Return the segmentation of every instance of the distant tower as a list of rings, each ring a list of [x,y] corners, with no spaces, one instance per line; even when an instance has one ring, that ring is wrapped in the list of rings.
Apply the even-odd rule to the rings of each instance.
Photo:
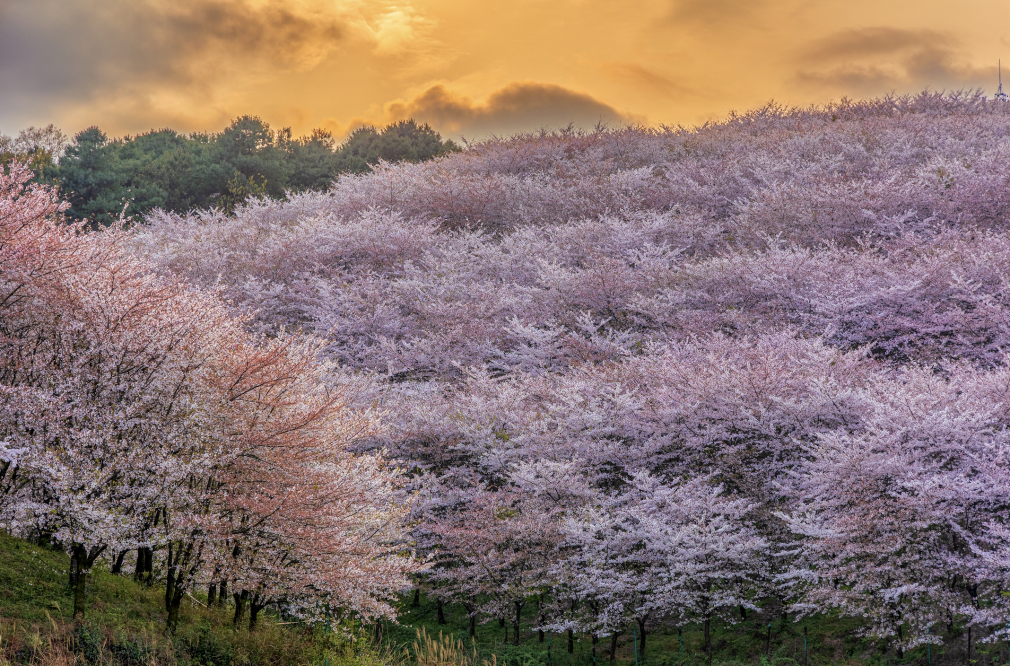
[[[999,86],[997,91],[994,96],[994,100],[1005,102],[1008,100],[1008,95],[1003,91],[1001,79],[1001,63],[998,59],[999,77]]]

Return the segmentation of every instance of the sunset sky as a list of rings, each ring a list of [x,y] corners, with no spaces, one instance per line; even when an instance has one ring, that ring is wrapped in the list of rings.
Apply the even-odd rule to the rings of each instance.
[[[238,114],[257,114],[276,127],[291,126],[297,135],[322,126],[341,136],[362,123],[382,124],[409,116],[429,123],[445,135],[474,137],[561,125],[632,122],[694,125],[773,100],[791,105],[933,88],[996,87],[997,58],[1010,59],[1010,2],[991,0],[669,0],[272,0],[0,0],[0,132],[12,133],[25,126],[55,123],[70,134],[93,124],[116,136],[165,126],[184,131],[219,130]]]

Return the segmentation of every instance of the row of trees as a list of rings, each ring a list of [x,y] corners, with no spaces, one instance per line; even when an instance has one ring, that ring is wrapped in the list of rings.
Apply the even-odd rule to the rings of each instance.
[[[542,627],[615,637],[636,625],[642,651],[649,629],[665,624],[700,623],[708,634],[713,621],[736,623],[776,599],[798,616],[836,611],[864,619],[864,631],[900,651],[953,636],[963,626],[988,639],[1006,638],[1008,526],[1008,371],[947,367],[944,375],[917,367],[893,373],[859,353],[843,353],[789,332],[736,341],[714,338],[629,359],[618,368],[579,368],[563,376],[534,379],[521,372],[504,381],[485,376],[468,378],[451,393],[412,410],[409,450],[429,472],[424,484],[429,500],[419,508],[419,542],[438,558],[431,580],[439,597],[472,606],[478,617],[508,619],[517,634],[521,606],[538,601]],[[419,457],[418,440],[439,457]]]
[[[641,639],[656,626],[739,621],[755,608],[781,605],[794,614],[835,612],[864,618],[863,631],[900,651],[968,632],[967,644],[1006,636],[1008,531],[1006,350],[1010,300],[1003,275],[1010,266],[1010,243],[1003,214],[1010,204],[1005,169],[1010,112],[978,94],[926,94],[799,110],[768,108],[695,130],[629,128],[496,139],[436,162],[382,166],[369,174],[341,179],[331,191],[292,196],[288,202],[251,201],[230,218],[216,213],[152,215],[130,242],[165,273],[221,288],[238,308],[257,312],[248,326],[266,334],[303,327],[326,339],[324,354],[357,373],[361,403],[383,405],[387,429],[356,444],[360,451],[382,450],[411,472],[413,540],[434,564],[423,580],[437,599],[462,603],[475,621],[499,620],[517,640],[522,609],[536,603],[539,627],[614,638],[634,625]]]
[[[71,204],[65,214],[76,220],[88,219],[92,225],[110,225],[125,211],[141,216],[155,209],[186,213],[195,208],[219,208],[228,212],[251,195],[285,198],[287,192],[329,189],[340,173],[365,173],[382,160],[389,162],[429,160],[460,149],[451,140],[443,141],[435,130],[407,119],[381,129],[361,127],[339,144],[327,130],[315,129],[310,135],[294,138],[289,127],[276,132],[258,117],[243,116],[219,133],[181,134],[169,128],[113,140],[95,126],[82,131],[69,139],[53,126],[23,130],[16,138],[0,136],[0,163],[27,160],[41,182],[58,184],[62,196]]]
[[[335,609],[370,617],[393,616],[389,598],[410,582],[406,577],[416,566],[401,537],[404,499],[381,454],[351,454],[349,445],[378,427],[373,411],[348,407],[345,393],[332,385],[334,368],[318,360],[318,344],[291,336],[258,337],[249,333],[214,294],[198,291],[178,280],[154,276],[150,265],[133,257],[122,230],[84,234],[81,224],[66,224],[55,190],[30,182],[32,171],[16,161],[0,177],[0,523],[13,534],[62,547],[70,553],[75,615],[84,612],[88,572],[102,559],[120,572],[129,553],[136,553],[136,573],[150,572],[155,551],[165,577],[168,627],[175,629],[182,598],[198,584],[212,584],[222,595],[231,590],[237,604],[236,620],[248,607],[252,626],[262,608],[271,602],[296,615],[316,615]]]

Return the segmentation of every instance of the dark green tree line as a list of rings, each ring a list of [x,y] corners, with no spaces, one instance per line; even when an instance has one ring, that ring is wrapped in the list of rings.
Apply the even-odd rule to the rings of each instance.
[[[339,145],[330,132],[317,128],[310,135],[294,138],[289,127],[276,131],[257,116],[241,116],[221,132],[182,134],[168,128],[121,138],[110,138],[96,126],[77,133],[69,142],[54,128],[24,130],[15,140],[0,135],[0,165],[15,159],[29,159],[38,181],[56,183],[71,206],[66,214],[75,219],[88,219],[96,226],[111,224],[123,214],[142,215],[155,208],[184,213],[197,208],[221,208],[230,211],[249,196],[284,197],[287,191],[326,190],[341,173],[364,173],[380,161],[424,161],[460,149],[452,140],[444,140],[430,126],[410,120],[396,122],[380,130],[371,126],[358,129]],[[63,141],[53,141],[54,131]]]

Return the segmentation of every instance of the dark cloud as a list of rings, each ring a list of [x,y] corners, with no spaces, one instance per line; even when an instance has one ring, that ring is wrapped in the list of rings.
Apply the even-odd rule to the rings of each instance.
[[[138,99],[160,92],[208,93],[224,77],[235,76],[266,65],[275,68],[302,68],[315,63],[335,45],[342,35],[341,23],[331,11],[294,8],[293,3],[276,0],[255,7],[239,0],[0,0],[0,91],[0,116],[20,115],[26,107],[44,107],[54,102],[78,103],[111,96]]]
[[[485,136],[492,133],[505,134],[521,131],[563,127],[571,123],[583,127],[591,127],[601,122],[611,124],[630,122],[634,119],[589,96],[557,85],[516,81],[490,95],[484,104],[475,103],[469,98],[457,95],[441,85],[433,86],[409,102],[399,102],[388,105],[386,111],[389,116],[399,119],[410,117],[430,124],[442,131],[469,137]]]
[[[839,32],[807,45],[799,55],[805,66],[796,75],[797,81],[804,85],[841,87],[851,94],[879,94],[892,90],[913,90],[928,86],[938,89],[985,86],[995,79],[995,68],[977,68],[967,63],[958,43],[951,35],[929,30],[905,30],[888,27],[878,27]]]

